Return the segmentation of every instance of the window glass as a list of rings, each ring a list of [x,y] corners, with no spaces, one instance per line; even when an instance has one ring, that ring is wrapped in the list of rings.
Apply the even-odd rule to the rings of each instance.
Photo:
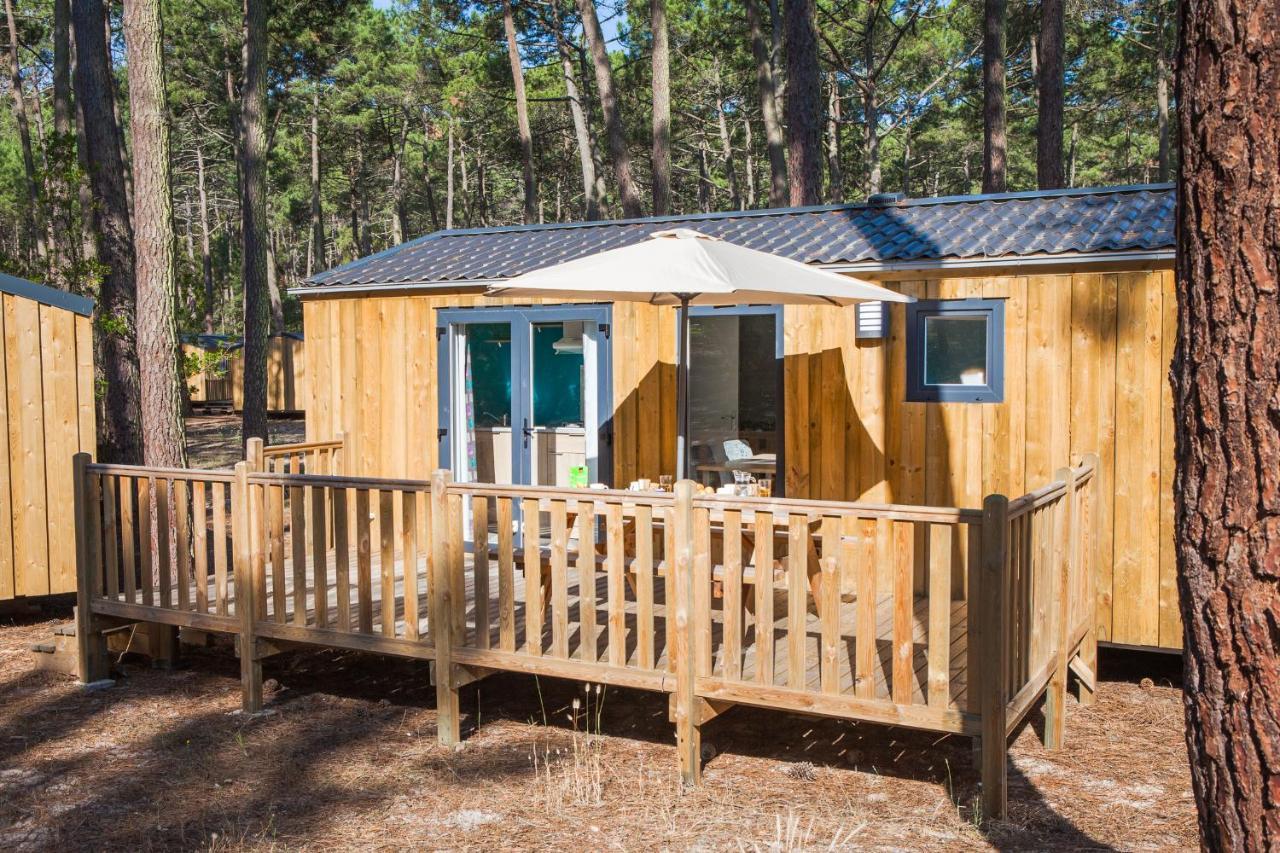
[[[477,323],[468,325],[466,335],[467,381],[470,386],[469,402],[473,408],[474,425],[481,428],[510,426],[511,412],[511,336],[509,323]]]
[[[537,427],[581,427],[585,420],[583,389],[583,376],[585,365],[583,350],[583,322],[533,324],[532,367],[533,425]]]
[[[941,316],[925,317],[924,340],[924,385],[961,385],[982,386],[987,384],[987,333],[988,325],[986,316]]]

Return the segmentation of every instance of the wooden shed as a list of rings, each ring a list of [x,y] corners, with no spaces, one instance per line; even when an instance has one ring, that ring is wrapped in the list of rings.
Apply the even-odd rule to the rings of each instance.
[[[303,336],[293,333],[280,333],[270,337],[267,361],[267,411],[275,413],[295,413],[303,411],[306,406],[306,373]],[[231,348],[227,371],[233,408],[238,411],[243,408],[243,343]]]
[[[691,469],[713,486],[741,471],[774,479],[774,490],[795,497],[977,507],[988,492],[1020,495],[1086,454],[1098,453],[1097,609],[1100,641],[1146,648],[1181,648],[1172,533],[1172,415],[1167,373],[1174,337],[1174,192],[1169,184],[927,199],[875,198],[864,204],[613,221],[438,232],[317,276],[300,289],[307,342],[304,396],[309,441],[347,436],[352,474],[425,478],[438,466],[452,468],[457,479],[564,486],[575,470],[620,487],[673,472],[675,448],[675,310],[639,304],[533,304],[485,297],[485,288],[522,272],[642,239],[655,230],[679,226],[879,282],[918,298],[912,306],[842,308],[753,306],[695,311],[691,333]]]
[[[194,335],[182,339],[181,348],[185,359],[199,359],[208,368],[188,376],[187,387],[190,401],[194,403],[230,403],[232,396],[232,384],[230,374],[230,361],[225,352],[235,343],[224,335]]]
[[[73,515],[73,456],[79,452],[96,453],[93,345],[90,315],[94,304],[89,299],[0,273],[1,321],[4,347],[0,363],[0,424],[6,452],[0,453],[0,600],[72,592],[76,589],[75,542],[67,526]]]

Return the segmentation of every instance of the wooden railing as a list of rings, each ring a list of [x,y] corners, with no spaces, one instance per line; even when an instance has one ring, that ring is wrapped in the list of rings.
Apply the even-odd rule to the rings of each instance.
[[[350,464],[349,446],[344,434],[339,433],[335,440],[305,442],[264,446],[259,439],[249,439],[246,455],[251,467],[258,471],[286,474],[340,475],[354,473]]]
[[[246,708],[261,704],[261,659],[292,643],[316,644],[434,660],[441,742],[459,738],[458,690],[466,682],[500,669],[670,692],[682,777],[699,779],[699,726],[728,706],[747,704],[956,733],[981,739],[985,811],[1003,813],[1006,741],[1041,696],[1046,696],[1046,741],[1059,744],[1068,668],[1092,685],[1093,604],[1089,562],[1094,460],[1060,472],[1052,484],[1015,500],[990,495],[980,510],[701,495],[685,480],[671,494],[453,483],[444,471],[427,483],[314,473],[342,459],[341,441],[252,450],[234,472],[181,471],[98,465],[76,457],[77,529],[81,576],[82,678],[91,678],[102,669],[92,619],[148,621],[237,634]]]

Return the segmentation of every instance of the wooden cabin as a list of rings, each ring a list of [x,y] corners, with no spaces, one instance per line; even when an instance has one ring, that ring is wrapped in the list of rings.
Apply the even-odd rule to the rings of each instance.
[[[304,307],[307,439],[322,442],[343,433],[350,446],[349,474],[427,479],[437,466],[453,469],[455,480],[562,485],[576,475],[621,487],[673,473],[675,448],[675,312],[643,304],[533,304],[485,297],[485,287],[523,272],[642,239],[654,230],[679,226],[882,283],[917,297],[915,304],[842,308],[753,306],[694,311],[691,332],[691,470],[713,486],[746,469],[788,496],[978,508],[985,493],[1024,494],[1090,453],[1098,454],[1097,610],[1101,642],[1174,651],[1181,647],[1173,546],[1171,394],[1166,378],[1174,340],[1174,192],[1169,184],[925,199],[880,196],[864,204],[432,233],[371,258],[320,274],[296,291]]]
[[[67,532],[73,504],[73,457],[79,452],[96,452],[92,300],[0,273],[0,329],[3,335],[3,352],[0,357],[0,436],[4,437],[5,452],[0,453],[0,600],[76,591],[76,558],[74,537]]]
[[[183,357],[189,361],[197,361],[206,368],[187,377],[188,397],[192,403],[205,404],[221,403],[229,404],[232,398],[232,386],[230,374],[230,364],[226,352],[235,342],[227,336],[203,334],[184,337],[181,342]]]
[[[273,413],[297,413],[303,411],[307,394],[303,336],[287,332],[273,335],[269,338],[267,361],[267,411]],[[232,405],[237,412],[243,408],[243,343],[230,348],[227,373]]]

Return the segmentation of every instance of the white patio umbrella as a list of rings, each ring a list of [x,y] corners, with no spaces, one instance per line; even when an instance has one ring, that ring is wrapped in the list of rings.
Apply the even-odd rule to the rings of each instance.
[[[693,305],[720,306],[749,304],[846,305],[867,301],[912,302],[913,298],[862,280],[826,271],[783,257],[733,244],[691,229],[658,230],[642,242],[532,271],[487,289],[490,296],[581,299],[587,297],[602,301],[628,301],[678,307],[677,372],[677,478],[687,476],[689,306]]]

